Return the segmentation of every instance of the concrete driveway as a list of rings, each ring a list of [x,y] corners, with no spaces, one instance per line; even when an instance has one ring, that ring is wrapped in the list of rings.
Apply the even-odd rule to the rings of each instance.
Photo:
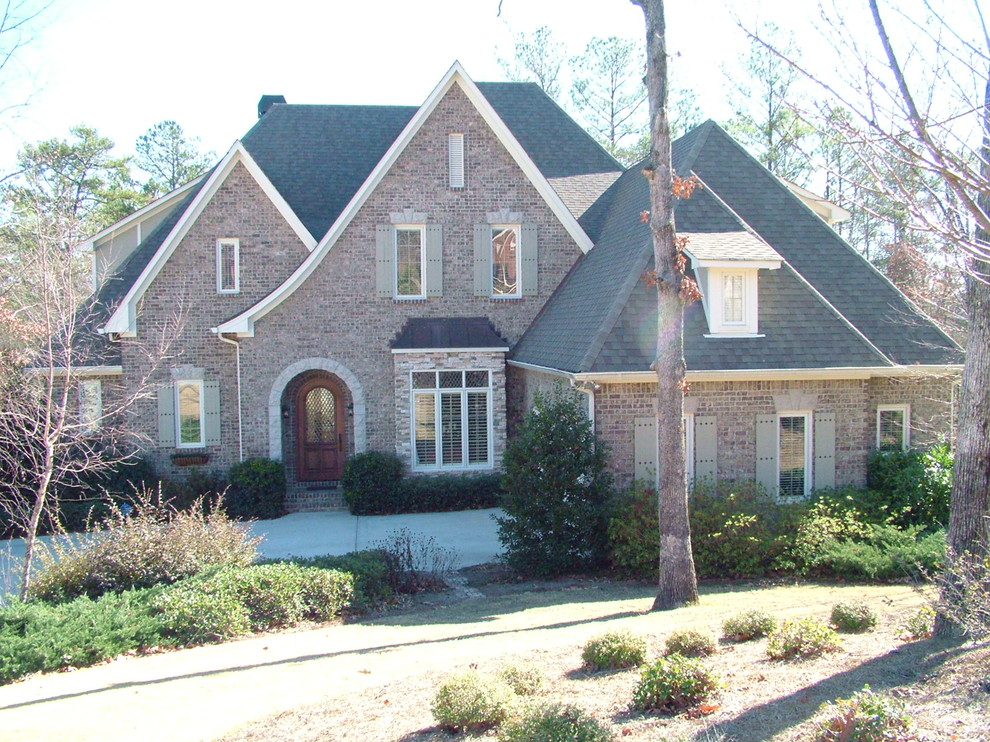
[[[436,546],[454,551],[454,569],[494,561],[501,550],[493,516],[502,512],[498,508],[455,512],[373,516],[354,516],[344,512],[319,512],[290,514],[279,519],[253,522],[248,525],[251,534],[263,537],[258,549],[264,558],[301,557],[343,553],[374,547],[394,533],[406,528],[414,538],[435,539]],[[24,555],[24,545],[21,539],[13,539],[6,542],[0,541],[0,596],[17,584],[17,566]]]

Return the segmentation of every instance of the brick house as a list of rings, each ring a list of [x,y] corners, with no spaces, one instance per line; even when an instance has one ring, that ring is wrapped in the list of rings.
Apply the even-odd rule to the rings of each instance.
[[[497,469],[509,434],[537,390],[560,384],[581,394],[598,432],[612,447],[612,466],[621,482],[649,475],[655,464],[651,364],[657,309],[641,276],[652,260],[649,232],[638,216],[648,205],[647,183],[635,167],[627,172],[532,83],[474,83],[456,63],[420,107],[289,105],[278,95],[261,98],[258,122],[210,172],[89,239],[100,287],[102,352],[94,360],[86,395],[111,394],[150,374],[157,392],[132,410],[145,457],[166,473],[193,461],[223,470],[245,457],[266,456],[286,462],[290,509],[323,505],[348,456],[366,450],[396,451],[415,474]],[[686,135],[674,146],[677,171],[697,174],[704,186],[676,207],[678,231],[688,236],[691,267],[706,297],[686,312],[685,349],[692,388],[686,399],[686,430],[691,475],[757,479],[784,494],[864,480],[866,454],[879,443],[900,446],[951,431],[953,382],[960,369],[959,348],[834,233],[814,209],[828,216],[831,208],[785,186],[710,121]],[[180,316],[179,354],[164,367],[150,370],[143,347],[158,326]]]

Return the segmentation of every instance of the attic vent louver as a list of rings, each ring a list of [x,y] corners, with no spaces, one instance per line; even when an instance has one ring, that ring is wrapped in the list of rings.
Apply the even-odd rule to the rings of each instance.
[[[274,104],[285,104],[287,99],[282,95],[263,95],[260,99],[258,105],[258,114],[259,120]]]

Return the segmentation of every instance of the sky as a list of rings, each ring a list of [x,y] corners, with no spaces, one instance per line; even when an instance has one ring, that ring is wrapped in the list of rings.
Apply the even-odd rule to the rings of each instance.
[[[457,59],[476,82],[506,79],[497,59],[511,57],[512,35],[548,25],[574,55],[593,37],[618,36],[633,39],[644,38],[643,12],[627,0],[500,0],[482,0],[379,0],[375,2],[292,0],[265,3],[249,0],[172,0],[162,3],[127,0],[53,0],[32,26],[33,36],[3,73],[0,104],[0,171],[9,171],[21,143],[66,136],[71,126],[84,122],[117,142],[116,154],[131,154],[136,138],[156,122],[173,118],[206,149],[221,155],[254,123],[261,94],[282,94],[291,103],[388,104],[419,105]],[[705,117],[723,118],[729,114],[723,68],[736,62],[747,43],[728,12],[734,4],[750,20],[786,4],[778,0],[694,0],[667,3],[668,34],[678,80],[697,89]],[[19,0],[30,6],[40,6],[44,0]]]

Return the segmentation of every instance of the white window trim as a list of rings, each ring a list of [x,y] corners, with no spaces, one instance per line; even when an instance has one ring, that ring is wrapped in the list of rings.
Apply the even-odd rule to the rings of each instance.
[[[729,335],[734,336],[745,335],[758,336],[758,268],[709,268],[708,273],[708,291],[711,296],[708,306],[710,314],[710,330],[713,335]],[[726,321],[725,316],[724,282],[727,277],[736,275],[742,276],[742,290],[743,296],[742,321]]]
[[[392,282],[394,300],[422,300],[426,298],[426,235],[425,224],[393,224],[392,236],[393,264],[393,271]],[[399,276],[398,234],[399,230],[418,231],[420,235],[420,280],[421,292],[417,294],[400,294],[398,282]]]
[[[238,294],[240,291],[239,250],[239,238],[221,238],[216,241],[216,285],[218,294]],[[233,246],[234,276],[234,288],[223,288],[223,248]]]
[[[102,381],[98,379],[84,379],[79,382],[78,392],[79,410],[80,420],[87,431],[96,431],[101,427],[103,415]],[[88,398],[87,388],[94,390],[92,398],[95,402],[92,416],[87,414],[86,405]]]
[[[910,447],[910,439],[911,427],[910,423],[911,415],[911,405],[907,403],[893,404],[878,405],[877,410],[875,427],[876,431],[875,444],[878,450],[881,445],[881,413],[887,411],[896,411],[902,413],[902,445],[901,450],[906,452]]]
[[[517,299],[522,297],[521,288],[521,247],[520,243],[521,235],[521,223],[509,223],[505,224],[489,223],[491,235],[489,242],[489,252],[490,258],[489,265],[493,267],[495,263],[494,246],[494,231],[512,229],[515,233],[516,248],[515,253],[515,263],[516,289],[514,293],[495,293],[494,288],[494,274],[491,278],[491,299]]]
[[[682,424],[684,428],[685,460],[685,471],[686,479],[689,484],[694,482],[695,476],[695,433],[694,426],[695,416],[692,412],[682,415]]]
[[[450,190],[462,190],[465,186],[465,160],[464,133],[448,133],[448,181]]]
[[[803,417],[805,421],[804,464],[804,491],[801,496],[806,497],[811,494],[813,482],[813,427],[814,413],[810,410],[797,410],[793,411],[778,411],[776,429],[776,468],[777,496],[790,498],[795,496],[781,494],[779,489],[781,456],[780,428],[781,418],[788,417]]]
[[[474,368],[466,369],[444,369],[420,369],[409,373],[410,391],[410,417],[411,469],[416,472],[443,471],[490,470],[494,468],[493,442],[493,371],[489,369]],[[463,463],[444,465],[442,459],[442,428],[440,396],[444,393],[448,394],[457,392],[461,393],[462,437]],[[480,464],[470,464],[467,460],[468,456],[467,393],[484,392],[486,396],[487,454],[487,461]],[[416,417],[415,400],[417,395],[432,395],[434,399],[435,439],[435,464],[419,464],[416,449]],[[439,388],[437,372],[455,371],[466,373],[474,371],[487,372],[489,384],[485,387]],[[421,372],[433,372],[435,381],[433,389],[413,387],[413,374]]]
[[[175,446],[179,449],[197,449],[205,447],[206,432],[205,427],[205,388],[203,379],[183,379],[174,381],[175,431]],[[181,386],[192,385],[199,387],[199,418],[200,440],[195,442],[182,442],[181,427],[181,401],[180,394]]]

